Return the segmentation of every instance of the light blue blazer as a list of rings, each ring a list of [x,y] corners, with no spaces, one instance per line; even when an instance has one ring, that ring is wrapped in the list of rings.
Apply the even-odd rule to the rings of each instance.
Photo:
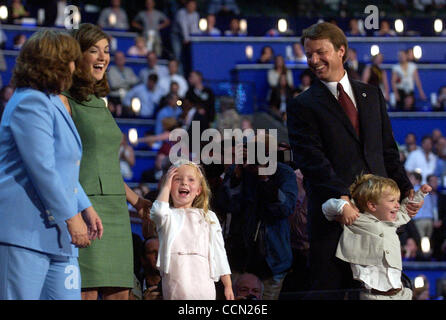
[[[77,248],[71,244],[71,238],[65,221],[91,205],[84,191],[78,181],[82,148],[81,141],[71,117],[58,96],[45,94],[31,88],[18,88],[14,93],[5,108],[0,126],[0,243],[15,245],[45,253],[66,256],[77,256],[78,252]]]

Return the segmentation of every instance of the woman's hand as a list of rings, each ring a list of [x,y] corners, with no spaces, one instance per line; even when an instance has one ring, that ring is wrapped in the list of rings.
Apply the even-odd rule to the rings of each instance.
[[[137,201],[133,206],[136,210],[141,219],[147,219],[149,218],[150,210],[152,206],[152,202],[149,200],[139,197]]]
[[[235,300],[234,298],[234,294],[232,289],[233,288],[229,286],[224,288],[224,293],[226,300]]]
[[[74,216],[66,221],[68,230],[70,234],[72,239],[71,243],[77,247],[82,248],[89,246],[91,243],[88,236],[88,230],[86,225],[80,213],[79,213]]]
[[[82,211],[82,217],[84,221],[87,226],[88,232],[88,236],[89,240],[101,239],[103,234],[103,227],[102,222],[99,216],[95,210],[92,206],[91,206]]]

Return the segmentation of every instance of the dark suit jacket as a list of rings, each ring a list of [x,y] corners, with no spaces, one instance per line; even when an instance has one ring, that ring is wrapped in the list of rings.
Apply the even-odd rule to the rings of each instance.
[[[335,98],[321,81],[316,79],[314,83],[309,89],[290,101],[287,110],[287,121],[289,138],[296,164],[301,170],[304,176],[305,187],[309,198],[308,209],[308,221],[310,241],[325,239],[338,240],[343,228],[336,222],[328,222],[324,217],[321,210],[321,204],[330,198],[338,198],[343,195],[350,195],[349,187],[360,173],[370,173],[395,179],[403,195],[412,188],[412,186],[399,159],[399,154],[386,110],[386,105],[381,92],[378,88],[350,79],[356,101],[359,114],[360,130],[360,138],[356,133],[347,116]]]

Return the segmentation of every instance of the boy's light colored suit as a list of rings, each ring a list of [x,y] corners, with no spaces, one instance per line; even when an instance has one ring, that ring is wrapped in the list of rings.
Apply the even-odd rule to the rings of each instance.
[[[77,250],[71,243],[71,238],[65,221],[91,205],[78,180],[80,162],[82,151],[81,141],[73,122],[59,97],[28,88],[18,88],[5,109],[0,127],[0,243],[18,246],[49,254],[68,256],[77,256]]]

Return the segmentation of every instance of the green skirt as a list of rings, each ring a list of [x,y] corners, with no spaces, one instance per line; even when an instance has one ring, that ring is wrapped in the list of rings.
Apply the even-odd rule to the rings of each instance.
[[[82,288],[106,287],[114,287],[133,288],[133,248],[129,214],[125,195],[97,195],[88,197],[100,217],[104,228],[102,239],[92,241],[92,244],[87,248],[79,249],[79,262],[81,274],[81,283]]]

